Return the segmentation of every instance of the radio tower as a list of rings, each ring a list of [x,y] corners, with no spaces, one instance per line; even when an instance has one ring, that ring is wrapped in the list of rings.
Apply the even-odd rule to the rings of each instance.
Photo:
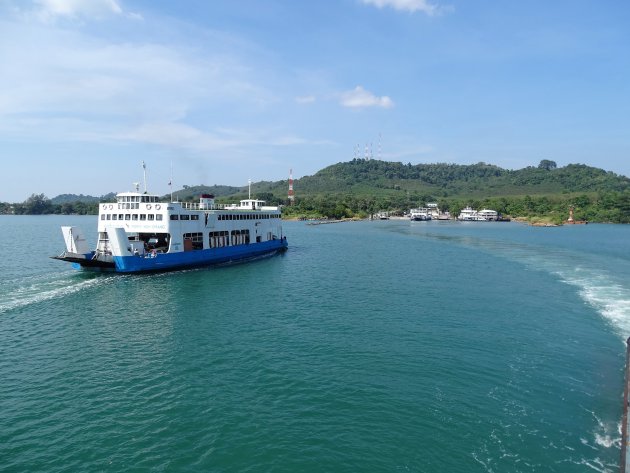
[[[292,205],[294,202],[294,195],[293,184],[292,169],[290,169],[289,180],[289,184],[288,195],[289,205]]]

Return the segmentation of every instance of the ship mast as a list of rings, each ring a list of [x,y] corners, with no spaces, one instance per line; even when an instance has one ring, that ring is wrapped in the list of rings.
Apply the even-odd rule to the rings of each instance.
[[[146,195],[147,191],[147,186],[146,169],[146,165],[144,161],[142,161],[143,172],[144,188],[144,192]]]
[[[171,174],[170,178],[169,183],[171,198],[171,202],[173,202],[173,193],[172,189],[173,175],[173,164],[171,159]]]

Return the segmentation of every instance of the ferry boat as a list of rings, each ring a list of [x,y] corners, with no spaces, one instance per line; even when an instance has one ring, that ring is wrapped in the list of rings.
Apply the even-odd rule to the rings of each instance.
[[[479,211],[475,210],[470,207],[465,207],[467,208],[462,209],[457,219],[461,221],[502,221],[502,218],[498,212],[494,210],[488,209],[483,209]]]
[[[457,218],[457,220],[462,221],[485,221],[485,218],[481,217],[478,212],[470,207],[466,207],[460,211],[460,213]]]
[[[213,194],[202,194],[198,203],[177,202],[163,203],[159,196],[139,192],[136,185],[136,192],[117,193],[115,202],[99,204],[98,227],[98,241],[95,249],[90,251],[81,228],[71,226],[61,226],[67,250],[52,258],[72,263],[78,269],[132,273],[171,270],[242,261],[283,251],[289,247],[286,238],[282,233],[281,214],[279,207],[265,206],[265,201],[249,198],[237,204],[224,205],[215,203]]]
[[[500,216],[497,211],[489,209],[483,209],[479,211],[478,212],[478,216],[482,218],[485,221],[498,221],[500,220]]]
[[[432,219],[431,213],[430,213],[428,208],[419,208],[415,209],[410,209],[409,216],[410,220],[413,221],[428,221]]]

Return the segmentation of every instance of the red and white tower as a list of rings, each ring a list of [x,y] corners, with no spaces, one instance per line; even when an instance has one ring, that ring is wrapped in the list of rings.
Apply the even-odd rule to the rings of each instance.
[[[290,205],[292,205],[294,201],[293,179],[292,174],[292,169],[290,169],[289,180],[288,198]]]

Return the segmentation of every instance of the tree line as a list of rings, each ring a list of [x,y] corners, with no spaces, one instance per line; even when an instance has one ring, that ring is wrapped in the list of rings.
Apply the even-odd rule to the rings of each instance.
[[[514,171],[483,163],[471,165],[439,164],[423,164],[415,165],[384,161],[355,159],[351,161],[328,166],[312,176],[307,176],[295,181],[296,199],[291,204],[287,199],[287,181],[257,183],[252,185],[253,197],[265,201],[270,205],[284,205],[283,214],[288,217],[365,218],[379,211],[402,213],[430,202],[436,202],[441,210],[456,216],[465,207],[493,209],[506,216],[528,218],[542,218],[554,223],[560,223],[568,217],[569,207],[575,207],[575,218],[598,222],[630,223],[630,179],[600,169],[574,163],[559,169],[554,161],[543,159],[536,168],[532,166]],[[112,202],[113,194],[89,200],[70,201],[68,196],[55,203],[42,194],[33,194],[25,202],[16,204],[0,203],[0,214],[97,214],[99,200]],[[204,186],[189,187],[179,192],[181,201],[194,201],[200,193],[211,191],[216,195],[218,203],[231,203],[247,197],[248,189],[214,185],[211,189]]]
[[[98,202],[86,202],[82,201],[66,202],[59,204],[55,204],[43,194],[33,194],[22,203],[0,203],[0,214],[29,215],[36,215],[59,214],[69,215],[73,214],[86,215],[94,215],[98,214]]]
[[[508,196],[484,198],[439,198],[429,195],[423,195],[412,198],[406,195],[373,197],[348,194],[325,195],[297,198],[293,205],[284,207],[283,215],[287,217],[306,218],[318,218],[325,217],[337,219],[348,218],[367,218],[380,210],[402,214],[412,208],[421,207],[430,202],[435,202],[443,213],[447,211],[455,218],[462,209],[468,206],[479,210],[483,208],[493,209],[505,216],[516,218],[539,219],[558,224],[567,220],[570,207],[574,207],[576,219],[594,222],[621,223],[630,223],[630,191],[624,192],[608,192],[587,194],[539,196]]]

